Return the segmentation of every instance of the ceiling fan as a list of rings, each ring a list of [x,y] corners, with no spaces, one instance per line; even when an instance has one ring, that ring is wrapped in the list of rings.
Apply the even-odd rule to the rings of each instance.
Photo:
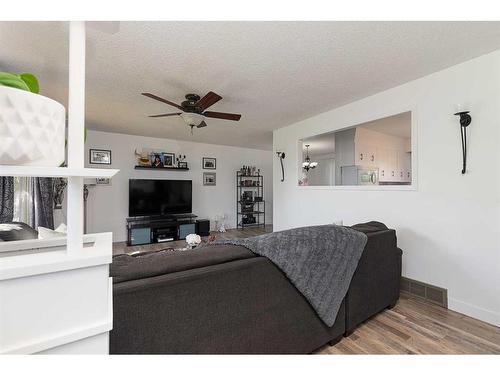
[[[205,110],[222,99],[222,97],[211,91],[201,98],[196,94],[189,94],[185,95],[186,100],[179,105],[151,93],[141,93],[145,96],[172,106],[180,110],[181,112],[162,114],[148,116],[153,118],[162,117],[175,116],[180,115],[187,125],[191,127],[191,134],[194,127],[201,128],[206,126],[205,117],[235,121],[239,121],[242,115],[238,114],[226,113],[220,112],[207,111]]]

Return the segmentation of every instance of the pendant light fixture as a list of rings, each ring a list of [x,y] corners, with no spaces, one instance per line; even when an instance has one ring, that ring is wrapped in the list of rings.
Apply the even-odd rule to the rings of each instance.
[[[311,169],[314,169],[318,164],[318,162],[311,162],[308,152],[308,150],[310,146],[308,143],[306,146],[305,144],[306,150],[306,156],[305,160],[302,164],[303,169],[307,172]]]

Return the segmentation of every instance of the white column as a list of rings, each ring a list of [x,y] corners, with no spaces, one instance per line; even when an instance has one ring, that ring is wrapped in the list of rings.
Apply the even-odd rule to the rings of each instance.
[[[71,21],[70,25],[69,48],[69,87],[68,110],[68,168],[84,168],[84,144],[85,110],[85,45],[86,39],[85,22],[81,21]],[[68,177],[67,216],[67,230],[68,252],[78,251],[83,248],[83,177]]]

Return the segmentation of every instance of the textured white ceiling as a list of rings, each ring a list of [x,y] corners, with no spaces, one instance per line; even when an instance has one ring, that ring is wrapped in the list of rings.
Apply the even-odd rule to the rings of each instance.
[[[88,128],[106,131],[266,149],[272,148],[272,130],[278,128],[494,50],[500,48],[500,22],[218,22],[120,22],[120,32],[112,35],[89,29],[87,40],[87,93],[86,114]],[[0,22],[0,71],[31,71],[39,76],[43,94],[67,104],[67,69],[68,65],[67,24],[42,22]],[[180,118],[149,119],[145,115],[168,112],[176,109],[140,96],[141,91],[150,91],[178,103],[182,101],[184,95],[191,92],[203,95],[211,89],[225,98],[210,110],[242,113],[241,122],[207,119],[208,127],[196,130],[193,137]]]

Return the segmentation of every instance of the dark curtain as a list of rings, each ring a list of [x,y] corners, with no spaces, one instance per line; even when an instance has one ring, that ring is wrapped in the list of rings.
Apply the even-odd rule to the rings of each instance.
[[[12,222],[13,218],[14,206],[14,177],[0,177],[0,223]]]
[[[31,210],[32,214],[29,219],[31,223],[26,223],[36,230],[40,226],[47,228],[54,229],[54,217],[53,213],[54,205],[54,183],[52,178],[41,177],[39,178],[30,178],[30,190],[32,193]]]

